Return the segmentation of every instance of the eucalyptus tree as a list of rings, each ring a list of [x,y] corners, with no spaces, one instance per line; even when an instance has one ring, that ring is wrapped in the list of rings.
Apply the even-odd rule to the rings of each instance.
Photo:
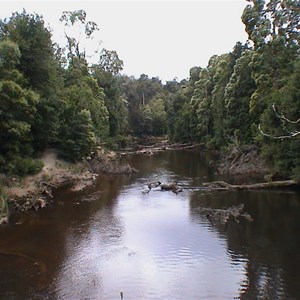
[[[212,115],[211,108],[213,84],[212,79],[210,72],[210,67],[202,69],[199,76],[199,80],[195,84],[195,89],[191,101],[192,106],[195,108],[197,119],[197,133],[201,141],[207,140],[212,132]]]
[[[243,13],[242,18],[243,21],[250,40],[254,43],[255,49],[257,49],[263,45],[278,39],[282,40],[283,44],[288,45],[292,47],[299,46],[300,36],[300,23],[299,0],[246,0],[251,3],[247,5]]]
[[[249,49],[243,52],[240,58],[237,59],[234,68],[234,70],[225,89],[226,124],[226,131],[231,140],[238,139],[238,143],[253,143],[251,131],[252,124],[258,123],[258,116],[250,112],[250,99],[253,93],[256,89],[256,85],[251,75],[252,71],[250,64],[252,59],[253,51]]]
[[[229,53],[217,57],[213,64],[211,65],[210,70],[212,78],[213,88],[211,95],[211,107],[213,131],[211,137],[211,143],[217,147],[221,147],[223,145],[228,143],[227,137],[225,135],[226,114],[225,103],[225,90],[230,78],[233,71],[233,66],[235,62],[235,58]]]
[[[64,11],[60,19],[61,23],[63,23],[65,27],[64,33],[67,40],[67,53],[68,63],[72,65],[73,68],[76,67],[75,64],[80,64],[85,62],[88,55],[92,55],[91,53],[87,53],[86,44],[91,41],[95,33],[95,32],[99,30],[98,26],[95,22],[87,20],[87,16],[85,10],[77,10],[73,11]],[[94,52],[98,52],[98,48],[94,51]]]
[[[249,38],[253,43],[254,47],[254,51],[250,64],[252,71],[252,76],[256,85],[256,89],[251,97],[250,106],[250,110],[254,113],[259,116],[260,127],[265,132],[273,136],[279,136],[289,131],[289,124],[283,125],[281,119],[276,117],[272,108],[274,104],[278,110],[286,112],[290,119],[293,117],[297,119],[299,114],[299,98],[297,95],[295,78],[298,78],[299,68],[300,16],[299,1],[289,0],[274,0],[266,1],[252,0],[250,4],[245,8],[242,19],[246,27]],[[287,176],[291,176],[291,170],[299,174],[299,163],[296,158],[299,152],[299,143],[298,138],[294,139],[275,140],[265,137],[257,130],[257,135],[256,139],[261,143],[263,154],[273,162],[275,170],[283,173]]]
[[[98,142],[108,137],[108,111],[105,102],[105,96],[103,88],[99,86],[97,81],[92,75],[90,71],[85,44],[86,40],[91,39],[94,32],[98,30],[96,22],[88,21],[84,10],[77,10],[75,11],[64,11],[60,20],[65,26],[65,34],[67,41],[67,67],[64,72],[64,89],[63,93],[64,103],[64,110],[63,115],[64,123],[61,128],[60,137],[60,146],[69,158],[78,159],[88,153],[94,144],[94,140]],[[80,134],[74,132],[77,127]],[[67,141],[64,137],[68,137]],[[82,146],[86,143],[86,147]]]
[[[64,117],[65,123],[63,127],[72,130],[72,126],[68,126],[68,122],[71,123],[76,119],[79,112],[83,110],[87,110],[90,112],[90,116],[93,127],[93,131],[98,140],[107,138],[108,132],[108,112],[105,103],[105,96],[102,88],[98,86],[97,80],[90,75],[87,66],[82,63],[78,64],[74,63],[74,68],[72,63],[66,71],[66,80],[64,92]],[[64,141],[63,133],[61,134],[62,144]],[[72,59],[75,62],[75,58]]]
[[[151,133],[155,136],[161,136],[167,133],[167,116],[164,98],[159,96],[158,94],[157,98],[151,99],[153,100],[149,103],[149,107],[151,111],[152,116],[151,120],[152,124]]]
[[[259,114],[270,105],[269,96],[272,91],[280,89],[285,84],[282,80],[285,76],[293,72],[294,62],[299,53],[300,31],[300,14],[298,1],[286,0],[272,0],[268,1],[260,0],[251,0],[249,5],[245,9],[242,18],[250,40],[253,42],[255,51],[252,57],[251,68],[252,66],[252,75],[257,87],[251,98],[251,110]]]
[[[122,97],[121,88],[120,72],[123,68],[123,61],[119,57],[116,51],[104,49],[102,49],[100,53],[99,60],[98,64],[92,65],[91,69],[92,75],[97,81],[99,87],[103,88],[105,96],[105,104],[107,108],[109,116],[109,133],[110,137],[114,137],[125,134],[128,130],[128,118],[127,107],[125,99]]]
[[[152,134],[152,126],[153,118],[152,111],[150,107],[150,103],[156,99],[160,98],[164,100],[165,96],[162,83],[161,83],[160,79],[155,77],[151,78],[144,74],[141,74],[137,80],[133,77],[122,76],[120,83],[121,83],[121,87],[124,97],[128,104],[128,114],[129,124],[131,129],[133,133],[137,135]]]

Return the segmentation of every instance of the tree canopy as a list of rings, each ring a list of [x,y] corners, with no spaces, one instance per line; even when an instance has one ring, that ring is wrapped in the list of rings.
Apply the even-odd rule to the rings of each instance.
[[[273,164],[274,169],[287,177],[300,178],[299,139],[299,121],[300,103],[299,85],[300,79],[300,13],[298,0],[249,0],[241,17],[249,40],[244,44],[237,42],[230,53],[212,56],[206,67],[193,66],[189,78],[179,82],[175,79],[164,83],[157,77],[150,78],[144,73],[138,78],[122,75],[123,62],[116,51],[100,48],[91,50],[98,58],[98,63],[90,64],[88,58],[90,49],[84,47],[84,41],[92,38],[99,29],[96,23],[88,19],[85,10],[65,11],[60,19],[65,27],[66,47],[61,47],[52,41],[51,30],[46,28],[42,16],[25,12],[15,13],[0,22],[0,171],[5,172],[32,172],[39,169],[29,162],[34,154],[48,147],[56,147],[70,160],[79,160],[90,153],[96,144],[113,139],[120,140],[129,136],[158,136],[167,135],[172,141],[203,142],[207,148],[224,149],[233,145],[256,144],[263,156]],[[27,167],[22,169],[22,160]]]

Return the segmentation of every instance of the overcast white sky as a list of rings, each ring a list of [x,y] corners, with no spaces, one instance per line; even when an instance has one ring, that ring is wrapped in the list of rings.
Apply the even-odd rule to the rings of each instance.
[[[58,20],[61,16],[63,11],[83,9],[87,12],[87,19],[96,22],[101,30],[97,34],[97,38],[102,41],[101,47],[116,51],[124,62],[123,74],[138,76],[145,72],[149,77],[158,76],[163,80],[171,80],[176,77],[180,80],[189,76],[189,69],[194,66],[206,67],[210,57],[215,54],[222,54],[231,51],[237,41],[245,42],[247,38],[241,18],[243,10],[247,4],[247,0],[216,0],[204,1],[200,0],[188,1],[145,1],[141,0],[137,1],[95,1],[50,1],[44,0],[32,1],[0,0],[0,18],[10,17],[13,11],[21,12],[24,7],[28,13],[37,13],[43,15],[45,22],[52,28],[54,40],[59,41],[63,34],[63,29]]]

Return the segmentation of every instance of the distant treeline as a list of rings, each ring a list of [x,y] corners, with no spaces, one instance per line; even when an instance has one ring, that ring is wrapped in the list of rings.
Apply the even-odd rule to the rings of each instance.
[[[97,29],[97,24],[88,20],[85,11],[64,12],[60,20],[65,26],[66,47],[62,48],[51,40],[51,32],[45,25],[42,17],[22,11],[0,21],[0,172],[24,174],[37,172],[42,166],[31,159],[35,154],[48,147],[57,147],[66,158],[76,161],[89,154],[96,144],[102,142],[117,146],[125,146],[129,136],[159,136],[167,134],[172,141],[203,142],[208,148],[225,150],[234,145],[257,144],[263,156],[272,163],[275,171],[287,177],[300,178],[300,15],[299,1],[281,0],[250,0],[241,17],[250,40],[245,44],[237,42],[231,53],[212,56],[206,68],[192,67],[189,80],[161,82],[158,77],[150,78],[143,73],[138,79],[119,74],[124,64],[115,51],[99,48],[99,62],[92,65],[88,63],[84,42],[73,36],[71,28],[75,26],[83,31],[81,37],[89,39]]]

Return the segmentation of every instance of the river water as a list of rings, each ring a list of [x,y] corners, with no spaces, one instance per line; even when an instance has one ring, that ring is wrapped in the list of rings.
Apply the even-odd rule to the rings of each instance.
[[[131,165],[140,171],[134,176],[100,177],[94,187],[79,193],[70,192],[67,188],[56,191],[54,205],[43,210],[16,216],[9,225],[0,228],[0,299],[121,299],[121,291],[125,300],[135,299],[300,299],[300,192],[288,190],[282,191],[210,191],[188,189],[219,178],[209,164],[211,157],[194,152],[172,151],[149,156],[134,155],[127,158]],[[252,223],[243,219],[229,221],[227,225],[217,220],[208,220],[206,208],[224,209],[242,203],[252,218]],[[144,193],[147,182],[168,182],[176,181],[185,188],[179,194],[154,190]]]

